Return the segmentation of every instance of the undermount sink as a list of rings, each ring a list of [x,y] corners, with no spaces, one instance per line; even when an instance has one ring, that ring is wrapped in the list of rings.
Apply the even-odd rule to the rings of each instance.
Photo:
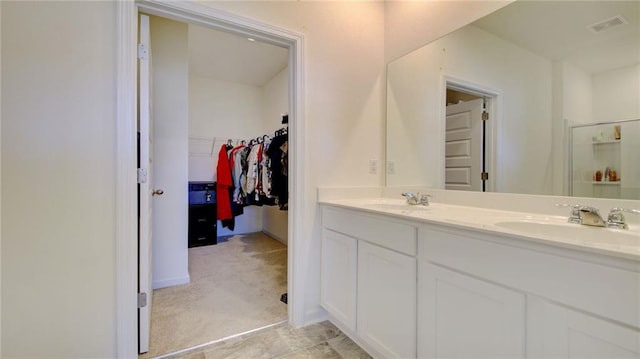
[[[530,221],[505,221],[494,223],[497,227],[511,231],[531,235],[549,237],[561,237],[567,239],[574,239],[582,241],[603,241],[614,242],[621,245],[630,245],[635,246],[640,245],[640,235],[635,231],[630,231],[566,223],[562,224]]]

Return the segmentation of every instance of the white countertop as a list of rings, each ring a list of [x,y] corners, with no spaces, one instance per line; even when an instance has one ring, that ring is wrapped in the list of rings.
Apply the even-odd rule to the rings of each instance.
[[[489,209],[448,204],[432,203],[428,206],[414,205],[407,205],[405,199],[371,198],[361,198],[359,199],[332,199],[320,200],[321,204],[387,215],[403,219],[413,220],[456,228],[476,231],[488,234],[497,234],[521,240],[531,241],[584,251],[640,261],[640,228],[636,225],[630,225],[630,230],[621,230],[608,228],[596,227],[567,223],[567,216],[544,215],[533,213]]]

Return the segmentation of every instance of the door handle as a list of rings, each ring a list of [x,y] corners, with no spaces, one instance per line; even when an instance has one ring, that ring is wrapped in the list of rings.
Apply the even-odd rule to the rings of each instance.
[[[161,189],[157,189],[152,191],[152,195],[154,196],[158,195],[159,196],[163,194],[165,192]]]

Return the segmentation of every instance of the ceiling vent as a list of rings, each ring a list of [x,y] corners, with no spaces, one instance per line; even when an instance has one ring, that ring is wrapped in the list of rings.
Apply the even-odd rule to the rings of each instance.
[[[603,31],[608,30],[612,28],[627,24],[629,22],[621,15],[617,15],[611,18],[603,20],[588,26],[589,29],[595,33],[599,33]]]

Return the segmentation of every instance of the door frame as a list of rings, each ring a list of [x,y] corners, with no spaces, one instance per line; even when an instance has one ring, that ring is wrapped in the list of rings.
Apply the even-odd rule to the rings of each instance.
[[[441,105],[440,116],[442,152],[442,172],[441,185],[444,189],[445,182],[444,173],[445,167],[444,162],[445,146],[446,114],[446,92],[448,88],[461,92],[475,95],[487,99],[486,109],[489,114],[489,120],[486,124],[484,137],[485,161],[485,169],[489,174],[489,178],[486,184],[485,192],[493,192],[497,191],[497,169],[498,132],[502,119],[502,91],[448,75],[443,75],[441,82]]]
[[[296,268],[303,268],[303,246],[297,244],[297,238],[303,238],[304,222],[303,206],[305,195],[305,182],[304,161],[305,155],[304,66],[305,40],[303,34],[223,11],[190,1],[126,0],[116,2],[117,32],[117,72],[116,87],[117,91],[116,114],[116,261],[116,352],[118,358],[138,357],[137,289],[138,274],[137,221],[137,43],[138,11],[143,10],[147,13],[250,37],[289,49],[289,115],[292,119],[289,123],[290,172],[289,183],[288,238],[288,313],[289,323],[296,327],[304,323],[304,275],[296,276]]]

